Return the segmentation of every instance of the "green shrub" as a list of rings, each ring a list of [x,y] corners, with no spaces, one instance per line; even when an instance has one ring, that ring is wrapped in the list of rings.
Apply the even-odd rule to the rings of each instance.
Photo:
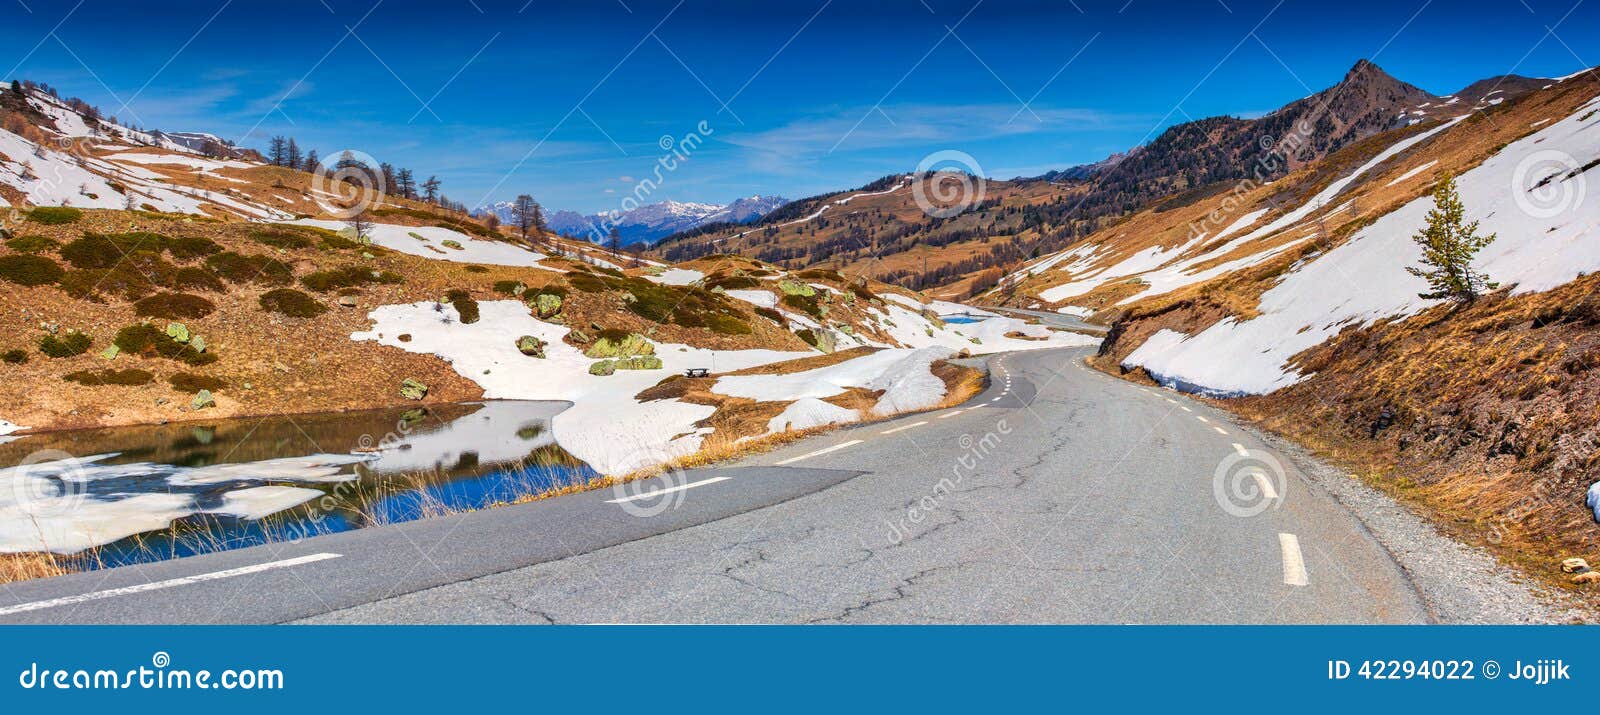
[[[164,331],[148,323],[141,323],[121,328],[112,342],[121,352],[142,357],[159,357],[178,361],[197,366],[216,362],[217,356],[210,352],[199,352],[189,345],[178,341]]]
[[[475,265],[467,265],[464,270],[471,273],[476,273],[480,274],[489,272],[488,268],[484,266],[473,264]]]
[[[327,312],[328,308],[307,294],[293,289],[283,288],[269,291],[260,297],[259,302],[263,310],[298,318],[312,318]]]
[[[841,274],[834,270],[815,268],[801,271],[795,274],[798,278],[810,280],[830,280],[843,283],[845,280]]]
[[[196,393],[202,390],[214,392],[224,389],[228,386],[227,382],[219,378],[191,373],[178,373],[169,377],[168,381],[175,391],[186,393]]]
[[[223,279],[235,284],[250,283],[265,285],[286,285],[293,281],[292,270],[284,263],[274,258],[263,255],[245,255],[229,251],[212,255],[206,259],[205,264],[208,268]]]
[[[0,256],[0,279],[26,286],[48,285],[58,283],[65,272],[55,261],[43,256],[20,254]]]
[[[783,305],[799,310],[819,319],[825,317],[821,306],[815,296],[806,296],[795,294],[785,294],[781,300]]]
[[[377,272],[363,266],[345,266],[338,268],[318,271],[302,277],[301,282],[305,287],[318,292],[328,292],[336,289],[355,287],[373,283],[382,284],[395,284],[403,282],[403,277],[391,271]]]
[[[46,225],[60,225],[74,223],[80,220],[83,214],[81,210],[69,207],[38,207],[31,210],[28,214],[28,219],[35,223]]]
[[[0,360],[8,364],[23,364],[29,361],[29,357],[26,351],[19,349],[12,349],[0,354]]]
[[[39,341],[38,346],[40,351],[51,358],[62,358],[80,355],[87,351],[93,342],[89,335],[76,331],[71,331],[62,336],[52,335],[45,335]]]
[[[326,250],[350,250],[362,248],[364,244],[334,232],[328,231],[326,234],[321,236],[320,247]]]
[[[145,297],[158,290],[148,277],[132,264],[123,263],[110,270],[73,270],[66,273],[60,283],[62,290],[77,298],[88,300],[100,300],[103,294],[119,295],[131,302]]]
[[[215,306],[211,301],[196,295],[181,293],[160,293],[137,301],[134,306],[137,315],[162,318],[172,320],[201,318],[215,311]]]
[[[62,376],[66,380],[88,386],[135,386],[147,384],[153,381],[154,377],[152,373],[140,369],[131,368],[122,370],[109,369],[76,371]]]
[[[36,235],[27,235],[11,238],[6,241],[6,246],[12,250],[21,253],[38,253],[57,250],[61,244],[57,241],[48,237]]]
[[[223,251],[221,246],[208,238],[197,236],[187,236],[166,239],[163,244],[169,255],[176,260],[193,260],[217,254]]]
[[[515,297],[519,297],[521,292],[525,290],[526,286],[520,281],[514,280],[502,280],[494,282],[493,287],[494,291],[501,294]]]
[[[124,256],[129,248],[121,245],[105,234],[87,233],[82,237],[70,242],[61,248],[60,255],[75,268],[84,269],[108,269],[116,265]]]
[[[480,313],[478,304],[467,291],[459,289],[452,289],[446,293],[447,300],[457,310],[462,324],[472,324],[478,322],[480,318]]]
[[[763,281],[747,276],[738,276],[718,274],[710,277],[705,281],[705,286],[708,290],[719,288],[726,290],[742,290],[759,288]]]
[[[753,333],[753,329],[748,323],[733,316],[718,313],[705,316],[706,327],[713,332],[725,335],[745,335]]]
[[[174,277],[171,287],[180,290],[202,290],[216,292],[223,292],[223,284],[214,274],[203,268],[191,266],[178,269]]]
[[[783,314],[777,310],[758,306],[753,311],[758,315],[767,318],[782,326],[787,326],[787,321]]]
[[[311,238],[297,231],[281,230],[270,230],[264,229],[253,231],[249,236],[257,242],[277,248],[289,250],[310,248],[313,244]]]

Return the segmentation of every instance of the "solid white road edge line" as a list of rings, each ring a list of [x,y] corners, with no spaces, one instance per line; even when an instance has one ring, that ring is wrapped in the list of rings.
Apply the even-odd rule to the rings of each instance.
[[[1249,456],[1249,452],[1241,444],[1237,443],[1233,443],[1232,447],[1238,455],[1243,456]]]
[[[658,489],[627,497],[605,501],[608,503],[621,503],[653,498],[660,495],[681,491],[727,480],[731,477],[714,477],[699,481]]]
[[[132,586],[104,590],[79,595],[26,603],[0,608],[0,616],[51,608],[164,589],[284,568],[331,559],[340,558],[341,554],[319,553],[304,556],[203,574],[182,577]]]
[[[863,442],[863,440],[852,440],[837,445],[812,452],[780,461],[775,463],[777,465],[784,465],[805,459],[822,455],[847,448]]]
[[[1286,585],[1295,586],[1309,586],[1309,579],[1303,559],[1297,537],[1293,534],[1285,533],[1278,533],[1283,565],[1283,580]]]
[[[928,421],[920,421],[915,423],[905,425],[880,432],[880,434],[888,435],[928,424]]]

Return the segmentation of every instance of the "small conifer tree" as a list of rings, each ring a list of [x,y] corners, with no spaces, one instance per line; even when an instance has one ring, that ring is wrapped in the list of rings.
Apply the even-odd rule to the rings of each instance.
[[[1472,303],[1486,291],[1498,287],[1498,283],[1490,282],[1487,275],[1473,270],[1472,259],[1480,250],[1495,240],[1496,235],[1478,236],[1478,221],[1465,222],[1465,211],[1453,178],[1447,174],[1434,191],[1435,208],[1427,215],[1427,225],[1412,238],[1423,249],[1422,266],[1407,267],[1408,272],[1427,281],[1431,290],[1418,295],[1429,300],[1446,299],[1462,303]]]

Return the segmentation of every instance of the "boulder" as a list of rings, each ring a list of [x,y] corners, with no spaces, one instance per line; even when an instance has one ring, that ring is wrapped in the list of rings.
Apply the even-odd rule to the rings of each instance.
[[[778,286],[783,293],[787,295],[796,295],[806,297],[816,296],[816,290],[808,284],[788,279],[779,281]]]
[[[659,357],[652,355],[643,355],[624,358],[617,361],[615,367],[617,369],[636,370],[647,370],[662,369],[663,365],[662,361]]]
[[[1600,583],[1600,571],[1594,571],[1592,570],[1587,572],[1573,576],[1570,580],[1572,583],[1581,585],[1595,583]]]
[[[166,332],[167,335],[180,343],[188,343],[191,336],[189,331],[185,325],[181,323],[174,322],[167,325]]]
[[[570,331],[569,336],[572,342],[581,344],[590,342],[590,337],[582,329],[574,329]]]
[[[462,244],[454,240],[448,239],[441,241],[440,243],[447,248],[450,248],[456,250],[465,250]]]
[[[606,376],[611,375],[615,372],[617,365],[615,360],[605,359],[607,360],[601,360],[591,364],[588,369],[589,374],[599,376]]]
[[[120,353],[120,348],[115,345],[111,345],[100,353],[100,357],[107,360],[114,360]]]
[[[1562,561],[1560,566],[1562,571],[1570,574],[1583,573],[1591,570],[1585,559],[1579,558],[1569,558]]]
[[[189,342],[191,348],[200,353],[204,353],[207,348],[207,343],[203,336],[197,335],[193,335]]]
[[[200,410],[215,407],[216,403],[212,393],[208,390],[203,389],[194,395],[189,406],[195,410]]]
[[[400,394],[403,398],[413,400],[420,400],[425,398],[428,393],[429,389],[425,384],[417,380],[410,378],[405,378],[400,387]]]
[[[562,310],[563,304],[562,298],[558,295],[541,293],[534,300],[534,306],[540,319],[546,319],[556,315]]]
[[[602,337],[595,341],[585,352],[586,356],[592,358],[613,358],[640,355],[653,355],[655,351],[654,345],[645,337],[637,333],[629,333],[626,337],[616,341],[606,337]]]
[[[360,303],[354,295],[342,295],[337,298],[337,304],[343,307],[352,308],[357,307]]]
[[[546,342],[536,337],[528,335],[523,335],[517,339],[516,344],[518,350],[524,355],[542,359],[546,357],[545,352]]]

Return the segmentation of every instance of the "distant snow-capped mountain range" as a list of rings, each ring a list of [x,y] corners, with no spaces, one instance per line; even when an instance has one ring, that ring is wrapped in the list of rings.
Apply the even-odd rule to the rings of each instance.
[[[624,244],[651,243],[672,234],[719,222],[748,223],[789,202],[783,197],[758,195],[739,199],[727,204],[669,201],[648,204],[626,212],[608,211],[587,215],[567,210],[559,210],[548,213],[546,219],[550,229],[557,232],[598,242],[603,241],[613,225],[617,228]],[[492,213],[507,223],[511,220],[511,202],[499,202],[479,208],[479,212]]]

